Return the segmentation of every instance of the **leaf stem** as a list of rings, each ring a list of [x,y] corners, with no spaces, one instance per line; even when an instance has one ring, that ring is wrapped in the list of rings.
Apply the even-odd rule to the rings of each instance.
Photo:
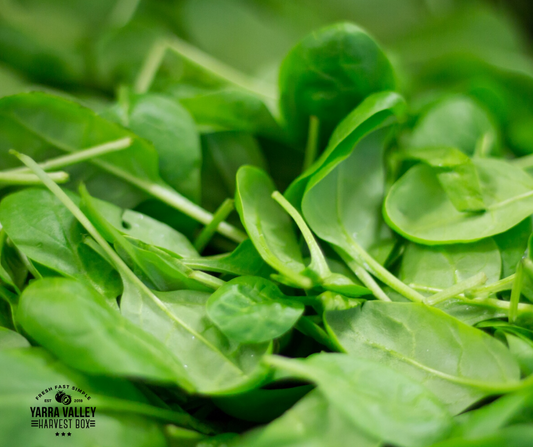
[[[311,263],[309,268],[315,272],[321,279],[325,279],[331,272],[324,256],[314,236],[301,215],[279,191],[274,191],[271,196],[291,217],[295,221],[305,240],[310,252],[311,258]]]
[[[189,62],[200,67],[214,76],[238,87],[269,100],[277,100],[277,94],[276,89],[273,85],[267,84],[252,78],[236,70],[186,42],[174,36],[170,41],[167,42],[168,48]]]
[[[234,209],[234,199],[226,199],[220,206],[213,215],[212,219],[202,230],[194,242],[194,246],[199,253],[201,253],[215,234],[217,228],[221,222],[225,221],[230,214]]]
[[[350,255],[353,256],[356,261],[359,260],[363,267],[381,281],[410,300],[416,302],[425,302],[425,297],[401,281],[380,264],[352,238],[349,238],[350,249],[352,249]]]
[[[7,172],[0,172],[0,184],[5,185],[38,185],[42,184],[41,180],[35,174]],[[55,172],[49,174],[50,179],[57,183],[64,183],[68,182],[69,178],[68,173],[64,172]]]
[[[460,294],[474,287],[479,286],[483,284],[487,281],[487,275],[483,272],[481,272],[469,278],[439,292],[432,296],[427,299],[426,303],[433,306],[451,298],[455,297]]]
[[[155,197],[203,224],[208,225],[213,219],[213,215],[199,206],[184,197],[169,187],[152,183],[146,184],[135,179],[131,182]],[[238,243],[242,242],[248,238],[245,233],[233,226],[225,222],[220,222],[217,227],[217,231],[221,234]]]
[[[337,347],[326,332],[319,326],[303,315],[298,321],[295,326],[296,329],[305,335],[310,337],[319,343],[327,347],[334,352],[338,351]]]
[[[336,252],[340,255],[343,260],[348,266],[355,274],[362,283],[367,287],[378,300],[390,302],[391,300],[383,290],[377,283],[374,279],[362,265],[354,259],[348,255],[342,250],[338,250],[334,245],[333,247]]]
[[[510,304],[508,317],[510,323],[514,323],[518,315],[518,308],[520,300],[521,291],[523,286],[523,259],[518,264],[516,269],[515,278],[511,291]]]
[[[222,280],[214,276],[201,271],[194,270],[188,274],[189,278],[199,282],[212,289],[216,290],[226,283]]]
[[[132,145],[132,140],[129,136],[128,137],[113,141],[81,150],[81,151],[58,157],[39,163],[38,166],[45,171],[53,169],[60,169],[75,164],[89,160],[105,154],[122,150],[127,148]],[[0,175],[4,173],[30,173],[33,171],[26,166],[1,172]]]
[[[309,125],[307,144],[306,144],[304,160],[302,172],[304,172],[312,165],[316,158],[318,152],[319,138],[319,127],[320,122],[316,116],[310,116]]]
[[[168,48],[168,43],[163,40],[157,40],[149,52],[137,77],[134,84],[134,92],[138,94],[144,94],[149,90],[154,80],[158,70],[161,65]]]

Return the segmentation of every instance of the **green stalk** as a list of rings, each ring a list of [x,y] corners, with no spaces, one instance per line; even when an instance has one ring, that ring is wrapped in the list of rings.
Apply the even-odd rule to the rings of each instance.
[[[216,290],[220,287],[226,283],[222,280],[214,276],[201,271],[193,270],[188,276],[189,278],[197,281],[214,290]]]
[[[295,326],[296,329],[305,335],[310,337],[319,343],[327,347],[334,352],[339,350],[335,344],[328,335],[321,327],[314,323],[306,317],[302,316],[298,321]]]
[[[374,279],[362,265],[354,259],[347,255],[344,251],[336,249],[335,245],[333,247],[334,249],[348,266],[355,274],[358,278],[372,293],[378,300],[390,302],[391,300],[383,290],[377,283]]]
[[[129,137],[128,137],[95,146],[73,153],[55,158],[39,163],[38,166],[45,171],[56,169],[61,169],[65,167],[93,159],[100,156],[125,149],[131,146],[133,140]],[[1,172],[0,175],[6,173],[31,173],[32,171],[27,167],[22,167]]]
[[[0,184],[7,185],[39,185],[43,182],[37,176],[33,174],[13,172],[0,172]],[[69,178],[68,173],[64,172],[56,172],[48,174],[51,180],[57,183],[64,183],[68,182]]]
[[[304,172],[312,165],[316,158],[318,152],[319,138],[319,119],[315,116],[311,116],[309,122],[309,126],[307,143],[305,151],[305,154],[302,172]]]
[[[319,246],[318,245],[314,236],[301,215],[283,195],[277,191],[274,191],[271,196],[278,204],[280,204],[296,223],[304,238],[309,249],[311,258],[311,263],[308,267],[312,270],[322,279],[324,279],[331,274],[331,272],[324,256]]]
[[[216,59],[177,37],[173,37],[167,44],[169,49],[177,54],[184,59],[208,72],[213,76],[242,89],[269,100],[277,100],[277,95],[275,87],[252,78],[240,72]]]
[[[144,62],[140,72],[134,84],[134,92],[138,94],[144,94],[149,90],[158,70],[161,65],[168,48],[167,42],[159,40],[155,43],[149,52]]]
[[[350,236],[349,240],[350,246],[352,250],[350,255],[354,256],[355,260],[360,260],[360,264],[382,282],[390,287],[410,300],[416,302],[425,302],[425,297],[402,282],[381,265],[365,250],[354,240]]]
[[[194,246],[200,254],[215,234],[219,224],[226,220],[227,218],[234,209],[234,199],[226,199],[220,206],[213,215],[212,219],[203,229],[194,242]]]
[[[483,272],[481,272],[471,277],[439,292],[427,299],[427,304],[431,305],[435,305],[463,293],[468,290],[481,285],[487,281],[487,275]]]
[[[509,322],[514,323],[518,315],[518,308],[520,300],[521,292],[523,284],[523,261],[520,261],[517,266],[515,277],[511,291],[510,303],[509,314]]]

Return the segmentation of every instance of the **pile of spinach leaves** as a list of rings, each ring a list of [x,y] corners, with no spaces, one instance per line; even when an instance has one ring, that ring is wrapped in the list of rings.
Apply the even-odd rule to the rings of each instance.
[[[68,7],[57,1],[7,1],[0,21],[0,446],[58,446],[53,431],[30,429],[28,407],[39,391],[54,383],[69,384],[90,393],[98,412],[97,427],[74,433],[70,445],[84,447],[279,447],[394,446],[401,447],[524,446],[533,444],[533,160],[533,72],[516,28],[495,10],[476,4],[444,10],[429,11],[413,2],[409,13],[425,24],[409,33],[382,27],[363,15],[387,44],[383,46],[365,29],[347,21],[321,26],[295,43],[280,61],[275,84],[267,74],[251,76],[245,61],[253,52],[243,47],[236,69],[199,49],[217,46],[197,37],[208,15],[193,2],[96,2],[91,6],[76,0]],[[284,2],[265,1],[261,17],[271,24],[295,13]],[[319,24],[352,14],[334,1],[331,16],[321,17],[318,3],[299,20]],[[238,31],[256,25],[243,2],[227,0],[221,8],[243,8],[231,21]],[[42,15],[71,27],[44,31],[35,26]],[[272,59],[292,34],[286,30],[272,46]],[[382,20],[409,28],[409,19],[401,16]],[[202,2],[217,12],[218,3]]]

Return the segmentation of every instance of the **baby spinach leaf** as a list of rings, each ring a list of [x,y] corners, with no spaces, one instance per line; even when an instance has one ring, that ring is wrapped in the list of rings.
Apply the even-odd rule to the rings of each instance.
[[[0,232],[0,282],[12,287],[18,293],[23,287],[28,275],[28,271],[15,247],[13,246],[11,241],[8,241],[7,235],[3,229]]]
[[[236,175],[239,168],[244,165],[252,165],[267,170],[267,163],[257,140],[249,133],[229,131],[202,134],[203,163],[202,168],[202,204],[209,209],[217,209],[226,198],[235,196],[236,186]]]
[[[25,189],[4,198],[0,204],[0,220],[8,236],[18,248],[31,260],[59,274],[82,281],[96,289],[112,303],[121,291],[120,277],[111,265],[84,243],[83,228],[66,208],[50,192],[40,189]],[[69,197],[77,203],[80,199],[70,192]]]
[[[30,344],[26,338],[17,332],[11,330],[0,326],[0,350],[21,348],[30,347]]]
[[[528,241],[533,229],[531,218],[525,218],[522,222],[503,233],[494,236],[494,240],[500,249],[502,260],[502,277],[507,277],[515,272],[518,263],[524,254],[528,245]]]
[[[458,413],[490,392],[498,392],[498,386],[516,382],[519,378],[518,365],[504,345],[480,330],[466,325],[441,311],[418,303],[391,303],[370,301],[362,306],[347,310],[326,312],[325,319],[327,330],[336,340],[342,350],[358,357],[374,360],[406,374],[424,385],[443,401],[452,413]]]
[[[341,445],[348,440],[359,447],[378,447],[381,443],[351,422],[350,418],[346,416],[327,400],[319,391],[315,390],[308,394],[280,417],[266,426],[247,433],[242,439],[234,443],[235,447],[269,447],[273,446],[282,447],[322,447],[326,445]]]
[[[248,277],[244,276],[231,280],[213,293],[207,303],[207,313],[209,317],[215,324],[229,339],[239,343],[260,343],[280,337],[294,326],[303,313],[304,305],[300,302],[291,299],[283,294],[276,285],[265,279],[257,277]]]
[[[471,157],[474,153],[476,146],[481,138],[488,134],[495,143],[498,134],[495,126],[487,112],[473,100],[465,96],[458,95],[449,97],[439,102],[427,111],[419,120],[413,131],[409,145],[416,148],[436,147],[445,146],[457,148]]]
[[[396,93],[390,92],[373,93],[353,110],[336,128],[330,140],[326,149],[313,165],[291,183],[284,195],[299,209],[307,185],[312,176],[322,169],[326,172],[333,170],[339,163],[348,158],[360,140],[371,132],[387,124],[396,117],[402,117],[405,112],[406,104],[402,97]]]
[[[412,243],[408,243],[403,254],[399,277],[402,281],[414,287],[420,286],[428,288],[446,289],[483,271],[487,277],[487,284],[494,283],[500,279],[502,260],[497,246],[493,239],[488,238],[471,244],[461,244],[428,246]]]
[[[246,91],[229,87],[224,89],[202,91],[179,97],[179,101],[189,112],[193,117],[202,132],[237,131],[279,139],[283,136],[280,127],[272,115],[269,109],[259,97]]]
[[[124,151],[109,153],[91,161],[92,165],[107,173],[103,178],[98,175],[96,170],[91,177],[90,170],[82,172],[89,189],[95,191],[95,195],[121,205],[132,206],[145,199],[148,194],[183,212],[187,215],[206,224],[211,220],[211,214],[179,194],[161,179],[158,169],[159,165],[157,152],[151,144],[116,124],[106,120],[80,105],[56,96],[37,92],[0,98],[0,161],[7,160],[5,166],[13,166],[13,161],[6,159],[7,150],[13,147],[25,149],[28,154],[36,159],[47,158],[48,152],[57,153],[57,149],[67,152],[74,152],[106,142],[129,136],[133,143]],[[244,237],[241,232],[225,223],[221,223],[218,231],[234,233],[231,237],[240,242]],[[123,197],[130,197],[126,204]]]
[[[200,177],[201,155],[200,139],[196,131],[195,124],[189,113],[176,102],[164,96],[155,94],[136,95],[122,89],[117,105],[104,113],[104,117],[120,123],[125,127],[130,129],[137,135],[153,143],[158,155],[159,163],[159,173],[164,181],[185,196],[196,202],[200,200]]]
[[[464,212],[484,211],[485,207],[479,184],[479,179],[475,167],[470,158],[458,149],[449,147],[429,147],[431,148],[411,149],[399,152],[400,158],[418,160],[427,164],[433,168],[442,187],[450,200],[457,210]]]
[[[381,214],[381,206],[384,194],[385,183],[383,159],[383,132],[376,132],[362,140],[348,157],[341,161],[340,157],[317,172],[309,181],[302,202],[302,210],[306,220],[314,232],[321,238],[343,249],[349,254],[352,240],[356,241],[376,257],[379,261],[384,262],[393,246],[392,233],[383,221]]]
[[[430,167],[423,165],[414,166],[393,185],[385,199],[384,208],[384,218],[393,229],[409,239],[419,243],[431,245],[474,241],[505,232],[519,223],[533,213],[533,178],[520,169],[503,160],[491,159],[473,159],[478,172],[483,199],[487,209],[481,213],[460,212],[454,207],[441,186],[434,172]]]
[[[174,356],[188,372],[190,379],[198,392],[213,395],[229,394],[251,388],[262,379],[266,373],[259,365],[262,355],[271,350],[269,343],[240,345],[226,338],[223,334],[209,319],[206,313],[206,305],[210,294],[203,292],[186,290],[167,292],[156,292],[156,300],[138,287],[126,281],[124,294],[121,300],[121,310],[124,316],[164,343]]]
[[[311,280],[301,274],[305,267],[294,229],[290,217],[283,209],[271,196],[275,189],[273,182],[263,170],[250,166],[244,166],[237,172],[237,189],[235,199],[236,208],[251,240],[264,261],[291,281],[303,288],[310,288],[312,284]]]
[[[24,348],[0,351],[0,364],[5,365],[0,372],[0,393],[3,397],[0,407],[3,416],[0,420],[0,443],[16,447],[26,447],[30,445],[52,446],[57,441],[50,442],[52,433],[47,429],[27,429],[29,410],[29,406],[34,403],[40,406],[41,402],[35,402],[35,395],[53,385],[68,385],[82,389],[91,397],[90,404],[97,407],[95,427],[88,430],[76,430],[76,447],[91,447],[98,444],[104,447],[140,447],[148,445],[155,447],[163,447],[167,445],[159,418],[153,418],[142,413],[147,411],[157,415],[160,409],[150,406],[145,396],[129,382],[123,379],[109,378],[98,376],[86,376],[79,372],[69,368],[40,348]],[[179,418],[190,417],[184,413],[175,413]],[[56,404],[52,394],[52,403],[46,406],[63,405]],[[13,436],[13,430],[18,434]]]
[[[373,39],[362,29],[350,23],[341,23],[326,27],[302,39],[287,55],[281,64],[279,77],[280,99],[280,108],[291,137],[298,142],[305,141],[310,116],[316,116],[320,123],[321,138],[325,143],[335,127],[353,108],[357,106],[370,94],[381,91],[394,89],[395,81],[392,67],[385,54]]]
[[[226,254],[202,257],[182,258],[182,263],[191,268],[211,272],[242,276],[255,276],[267,278],[274,272],[270,266],[265,263],[255,248],[251,240],[247,239],[237,246],[234,251]]]
[[[502,446],[517,447],[526,447],[533,442],[533,428],[529,425],[524,424],[507,427],[493,434],[485,436],[481,436],[473,439],[471,438],[457,438],[435,444],[433,447],[498,447]]]
[[[517,361],[523,374],[527,376],[533,373],[533,341],[530,339],[521,335],[504,332],[505,340],[506,340],[510,351]]]
[[[25,289],[21,297],[16,318],[29,336],[64,362],[70,366],[90,374],[143,378],[152,381],[176,383],[188,391],[193,389],[188,380],[186,369],[171,356],[166,347],[153,337],[140,329],[106,304],[102,296],[81,283],[69,279],[57,278],[46,278],[33,283]]]
[[[371,361],[342,354],[323,354],[313,355],[304,360],[279,357],[268,358],[268,362],[296,377],[310,380],[315,383],[328,402],[364,433],[370,437],[401,446],[424,446],[446,438],[452,427],[452,420],[449,413],[434,395],[416,381],[401,374],[386,366]]]
[[[108,202],[94,198],[90,198],[93,204],[95,209],[104,218],[117,230],[121,233],[151,245],[164,249],[180,257],[198,256],[198,252],[194,248],[191,242],[182,234],[175,230],[171,227],[147,215],[132,210],[122,209]],[[109,237],[108,241],[110,242],[114,239],[107,234],[103,228],[99,228],[103,235]],[[80,205],[85,212],[84,207],[85,203],[83,201]]]

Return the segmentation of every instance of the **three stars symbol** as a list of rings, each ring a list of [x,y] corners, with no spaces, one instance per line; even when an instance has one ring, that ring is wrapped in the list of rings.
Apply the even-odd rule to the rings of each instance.
[[[66,434],[65,432],[62,432],[61,435],[62,436],[68,435],[70,438],[71,434],[70,432]],[[58,432],[57,431],[55,435],[57,436],[60,436],[60,433]]]

